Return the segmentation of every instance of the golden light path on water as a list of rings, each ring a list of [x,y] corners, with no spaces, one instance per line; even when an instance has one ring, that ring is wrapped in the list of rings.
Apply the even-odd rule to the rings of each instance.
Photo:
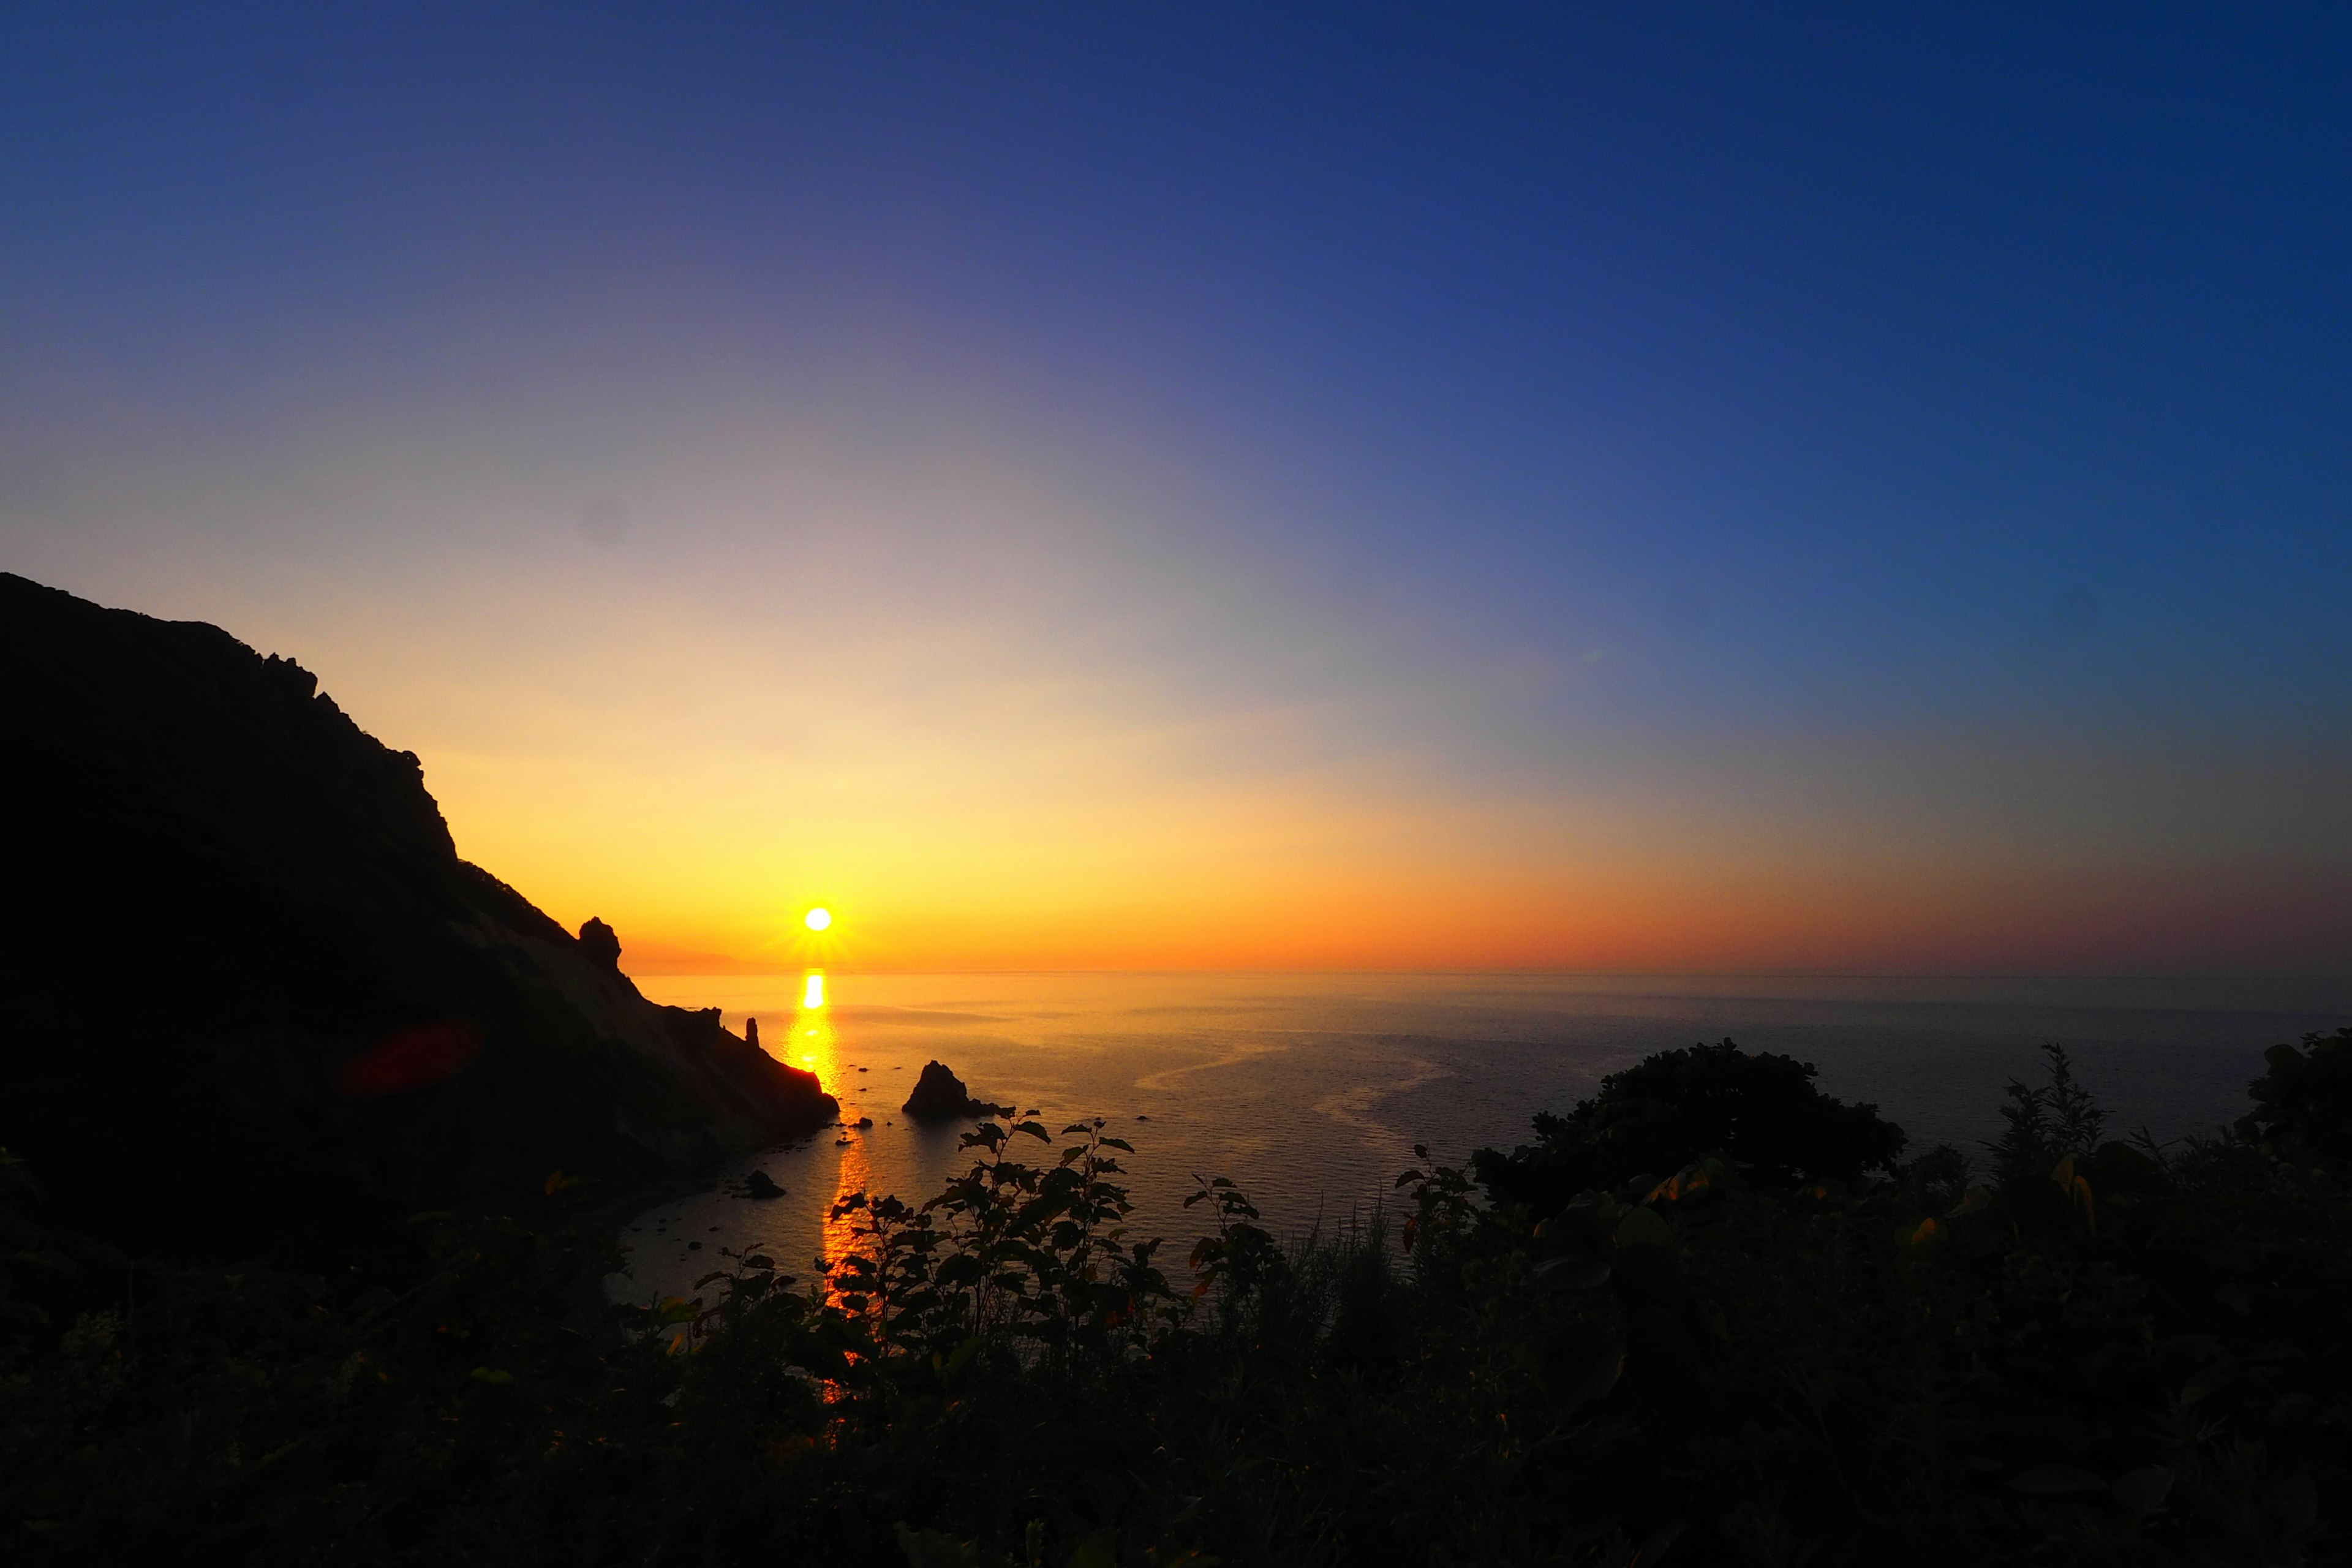
[[[793,1064],[814,1072],[829,1091],[839,1092],[844,1076],[837,1035],[828,1011],[825,977],[822,969],[810,969],[803,973],[801,1000],[791,1037]],[[823,1218],[823,1260],[827,1264],[843,1257],[855,1244],[850,1216],[833,1217],[832,1205],[850,1194],[867,1191],[872,1175],[862,1137],[855,1131],[845,1131],[836,1141],[842,1151],[835,1195]]]

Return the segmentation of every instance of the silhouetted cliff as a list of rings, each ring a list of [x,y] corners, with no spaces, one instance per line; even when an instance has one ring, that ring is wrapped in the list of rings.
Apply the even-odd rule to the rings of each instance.
[[[577,940],[509,887],[460,858],[413,754],[391,751],[358,729],[294,662],[258,655],[218,628],[106,609],[0,573],[0,800],[9,847],[0,915],[0,1143],[33,1163],[58,1216],[162,1250],[332,1260],[357,1233],[424,1208],[522,1204],[556,1171],[617,1185],[673,1174],[831,1121],[838,1109],[812,1075],[784,1067],[720,1027],[719,1016],[652,1005],[618,969],[619,939],[598,921]]]

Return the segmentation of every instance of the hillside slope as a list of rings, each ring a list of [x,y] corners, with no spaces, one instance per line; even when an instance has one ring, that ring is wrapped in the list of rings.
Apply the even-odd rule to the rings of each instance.
[[[413,754],[390,750],[359,730],[294,662],[258,655],[219,628],[108,609],[0,573],[0,818],[6,835],[5,896],[0,896],[0,1143],[31,1163],[57,1217],[152,1250],[330,1263],[424,1207],[510,1207],[539,1194],[552,1171],[617,1188],[679,1173],[828,1122],[838,1110],[812,1075],[787,1068],[721,1028],[718,1016],[650,1004],[617,968],[617,942],[596,921],[578,940],[504,883],[460,858]]]

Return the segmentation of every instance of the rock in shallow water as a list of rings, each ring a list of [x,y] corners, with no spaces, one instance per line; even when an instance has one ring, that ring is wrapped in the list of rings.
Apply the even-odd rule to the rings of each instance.
[[[993,1107],[971,1098],[963,1083],[942,1063],[933,1060],[927,1063],[911,1095],[901,1110],[917,1121],[946,1121],[989,1114]]]

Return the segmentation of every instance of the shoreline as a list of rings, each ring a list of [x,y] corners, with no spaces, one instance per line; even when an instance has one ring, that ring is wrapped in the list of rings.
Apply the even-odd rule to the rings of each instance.
[[[643,1183],[589,1207],[572,1212],[544,1234],[582,1236],[609,1241],[621,1249],[628,1247],[623,1237],[627,1221],[658,1205],[718,1191],[719,1172],[740,1161],[808,1142],[817,1135],[815,1131],[729,1152],[694,1174],[685,1173]],[[616,1305],[604,1285],[611,1274],[600,1273],[574,1279],[567,1289],[563,1325],[584,1337],[600,1351],[616,1348],[625,1341],[610,1311]]]

